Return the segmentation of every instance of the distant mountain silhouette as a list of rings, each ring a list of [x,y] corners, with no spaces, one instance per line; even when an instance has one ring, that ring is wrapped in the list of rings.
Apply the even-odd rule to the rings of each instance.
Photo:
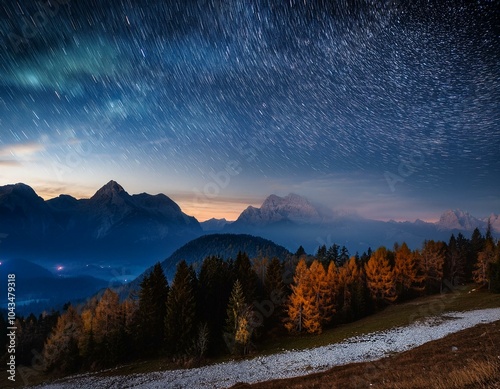
[[[395,242],[406,242],[411,248],[419,248],[426,239],[443,240],[447,241],[452,233],[471,233],[477,226],[484,234],[487,224],[487,218],[480,219],[472,216],[466,212],[458,210],[444,212],[438,223],[430,223],[419,220],[412,222],[379,221],[367,219],[354,214],[335,212],[313,204],[303,197],[293,194],[283,197],[272,195],[265,199],[260,208],[249,207],[242,212],[236,221],[225,226],[222,231],[232,233],[245,233],[262,236],[284,246],[293,252],[300,244],[310,253],[314,253],[319,246],[324,244],[329,246],[334,243],[347,246],[351,254],[366,251],[369,246],[373,249],[382,245],[392,247]],[[500,233],[500,218],[493,213],[490,218],[493,232]]]
[[[220,231],[227,225],[233,223],[229,221],[228,221],[224,218],[220,219],[212,218],[203,222],[200,222],[201,228],[202,226],[203,231],[207,232],[211,232]]]
[[[7,234],[0,247],[3,257],[17,257],[40,260],[84,260],[91,263],[102,261],[106,263],[132,263],[143,267],[171,253],[178,247],[203,233],[200,225],[196,219],[183,213],[176,203],[163,194],[151,195],[144,193],[131,196],[116,181],[111,181],[96,192],[91,198],[78,200],[68,195],[63,195],[47,201],[36,195],[32,188],[23,184],[7,185],[0,188],[0,233]]]

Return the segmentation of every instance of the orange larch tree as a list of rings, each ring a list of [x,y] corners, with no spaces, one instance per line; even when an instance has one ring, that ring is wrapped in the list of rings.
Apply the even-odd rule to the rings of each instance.
[[[300,333],[304,330],[310,333],[321,333],[320,313],[317,305],[315,301],[315,297],[311,287],[310,276],[310,272],[304,259],[300,259],[295,270],[294,281],[291,287],[292,291],[287,306],[287,316],[285,326],[290,332],[296,332]]]
[[[405,242],[400,246],[395,247],[394,277],[398,299],[404,299],[411,296],[409,295],[413,292],[421,292],[424,290],[423,283],[424,278],[420,263],[420,258],[419,254],[410,250]]]
[[[424,242],[424,244],[420,254],[421,262],[424,273],[424,280],[427,293],[437,291],[442,292],[442,286],[444,274],[444,266],[446,255],[446,245],[444,242],[440,241],[429,240]]]
[[[376,303],[389,303],[395,301],[396,297],[394,277],[393,271],[391,268],[388,257],[389,253],[385,247],[379,247],[372,255],[370,259],[365,266],[365,268],[367,279],[367,284],[372,296]]]

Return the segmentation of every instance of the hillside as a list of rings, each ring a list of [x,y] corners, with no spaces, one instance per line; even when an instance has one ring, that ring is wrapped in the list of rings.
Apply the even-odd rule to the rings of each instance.
[[[244,234],[212,234],[202,236],[187,243],[176,251],[161,263],[162,267],[167,279],[172,280],[176,270],[177,263],[184,259],[188,264],[192,264],[196,268],[200,266],[204,259],[210,256],[216,256],[226,260],[236,258],[238,252],[245,252],[251,259],[257,257],[266,257],[271,258],[276,257],[282,260],[292,254],[283,247],[269,240],[260,237]],[[152,269],[148,269],[144,273],[131,283],[125,286],[122,296],[132,289],[137,289],[144,274],[146,274]]]
[[[328,360],[343,361],[344,366],[334,367],[332,371],[349,372],[341,376],[342,380],[353,379],[348,388],[357,383],[361,388],[370,387],[369,383],[378,383],[377,387],[387,387],[381,381],[391,373],[392,380],[403,379],[406,373],[411,374],[411,365],[416,366],[414,372],[429,371],[433,374],[447,372],[451,375],[464,364],[471,366],[470,376],[485,370],[487,374],[497,367],[483,363],[485,355],[498,355],[500,304],[500,295],[472,291],[471,288],[463,288],[448,294],[425,297],[400,305],[393,305],[379,313],[355,322],[325,331],[322,335],[283,339],[279,344],[270,344],[261,351],[260,356],[230,361],[226,359],[200,368],[171,370],[176,367],[163,359],[148,361],[89,375],[72,377],[38,387],[53,388],[86,387],[102,388],[112,386],[130,386],[144,388],[167,386],[198,388],[210,386],[219,387],[229,387],[241,381],[253,382],[264,381],[279,377],[288,377],[328,370]],[[293,387],[340,387],[327,373],[318,373],[309,377],[324,377],[324,386],[319,386],[319,380],[308,382],[309,378],[302,377],[269,383],[270,388]],[[348,364],[354,361],[375,360],[385,355],[393,355],[387,359],[363,364]],[[362,382],[353,380],[357,375],[369,382],[364,387]],[[468,373],[456,371],[459,378]],[[390,366],[388,371],[381,371],[383,366]],[[420,387],[440,387],[428,384]],[[425,354],[432,351],[432,358]],[[268,383],[255,384],[262,387]],[[38,380],[47,380],[41,375]],[[456,331],[456,335],[445,337]],[[366,374],[360,373],[364,367]],[[492,388],[496,386],[482,386]]]

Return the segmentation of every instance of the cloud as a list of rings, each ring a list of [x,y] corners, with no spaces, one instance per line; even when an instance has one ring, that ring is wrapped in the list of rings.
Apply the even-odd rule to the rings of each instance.
[[[22,163],[18,161],[12,160],[1,160],[0,158],[0,166],[13,167],[18,167],[22,166]]]
[[[0,158],[12,158],[12,157],[20,159],[24,159],[45,150],[45,146],[42,144],[34,142],[27,143],[21,143],[17,144],[7,145],[0,147]],[[7,161],[11,161],[10,159]]]

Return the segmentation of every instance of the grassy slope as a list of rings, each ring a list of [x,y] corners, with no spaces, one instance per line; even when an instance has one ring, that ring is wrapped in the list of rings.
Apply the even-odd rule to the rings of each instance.
[[[283,350],[311,348],[339,342],[349,337],[372,332],[385,330],[399,326],[405,326],[417,320],[447,312],[472,310],[495,307],[500,307],[500,294],[495,294],[484,291],[472,291],[474,286],[467,286],[449,293],[419,298],[403,304],[392,305],[380,312],[352,323],[345,324],[325,331],[320,336],[287,336],[269,342],[262,346],[261,352],[268,354],[275,353]]]
[[[344,389],[379,388],[390,389],[496,389],[500,389],[500,321],[484,324],[449,335],[442,339],[427,343],[414,349],[373,362],[357,363],[335,367],[325,372],[287,379],[268,381],[251,385],[245,384],[237,384],[232,389],[279,389],[283,388],[292,389],[306,388],[329,389],[339,388]]]
[[[413,321],[451,311],[462,311],[496,307],[500,307],[500,294],[494,294],[483,291],[470,291],[474,288],[471,286],[445,294],[419,298],[403,304],[398,304],[390,306],[378,313],[354,322],[326,330],[321,335],[311,336],[289,336],[278,338],[261,345],[259,355],[276,353],[285,350],[310,348],[338,342],[352,336],[389,329],[394,327],[407,325]],[[107,370],[96,374],[112,376],[159,371],[177,367],[166,359],[160,358],[155,360],[143,361],[129,365]],[[33,385],[51,379],[43,373],[38,372],[29,378],[29,383]],[[6,373],[0,376],[0,387],[4,388],[24,386],[21,378],[13,387],[11,382],[6,380]],[[211,363],[218,363],[230,359],[226,357],[211,361]]]

